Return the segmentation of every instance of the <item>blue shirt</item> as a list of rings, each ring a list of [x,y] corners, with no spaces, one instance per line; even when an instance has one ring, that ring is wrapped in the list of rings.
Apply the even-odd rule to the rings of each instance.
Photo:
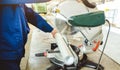
[[[24,49],[25,51],[24,47],[27,40],[27,36],[29,32],[28,22],[32,24],[40,29],[45,32],[51,32],[53,29],[39,14],[35,13],[32,9],[27,7],[24,5],[19,5],[15,4],[17,5],[0,5],[0,60],[13,60],[21,58],[24,56]]]

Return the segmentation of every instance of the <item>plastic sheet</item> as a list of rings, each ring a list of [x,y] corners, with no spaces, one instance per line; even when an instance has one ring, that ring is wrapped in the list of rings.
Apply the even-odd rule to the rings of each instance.
[[[68,47],[68,46],[65,42],[61,34],[57,33],[55,36],[56,41],[61,54],[64,60],[64,63],[67,65],[69,65],[73,64],[74,60],[74,57],[72,53]]]

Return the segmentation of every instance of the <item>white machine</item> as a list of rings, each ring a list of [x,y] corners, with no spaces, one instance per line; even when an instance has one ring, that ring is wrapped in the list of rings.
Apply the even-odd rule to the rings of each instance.
[[[35,55],[38,56],[45,56],[50,59],[50,60],[53,65],[46,70],[79,70],[83,67],[88,67],[99,70],[104,70],[104,67],[101,65],[98,66],[98,64],[91,61],[87,59],[87,57],[86,53],[93,52],[97,50],[100,45],[101,43],[102,45],[102,40],[103,38],[101,25],[105,23],[105,19],[104,12],[102,11],[97,11],[97,10],[94,4],[89,3],[89,1],[85,0],[81,0],[81,2],[79,2],[76,0],[65,0],[55,7],[54,11],[56,12],[55,15],[56,16],[55,23],[57,30],[58,28],[59,34],[58,32],[55,36],[56,43],[52,43],[51,46],[51,50],[47,50],[47,51],[43,53],[39,53]],[[82,43],[76,46],[68,42],[68,39],[62,35],[70,35],[75,36],[76,34],[80,37],[77,38],[82,38],[78,41],[82,40]]]
[[[76,26],[72,25],[68,22],[68,19],[72,16],[83,14],[84,14],[92,12],[98,11],[96,7],[94,6],[89,5],[87,0],[81,0],[81,2],[79,2],[76,0],[65,0],[56,7],[54,8],[57,10],[59,10],[59,12],[54,14],[56,14],[55,24],[56,22],[56,27],[60,33],[64,34],[65,35],[69,35],[73,36],[73,39],[77,39],[76,38],[83,42],[82,44],[76,45],[80,47],[81,47],[81,51],[83,51],[85,53],[89,53],[95,51],[96,51],[100,44],[100,42],[102,43],[103,36],[102,33],[102,28],[101,26],[89,27]],[[86,2],[88,6],[89,6],[91,7],[87,7],[86,4]],[[91,19],[91,21],[87,21],[88,23],[92,21]],[[85,6],[84,4],[83,2],[85,2]],[[94,18],[93,20],[95,20]],[[90,42],[87,42],[88,41]]]

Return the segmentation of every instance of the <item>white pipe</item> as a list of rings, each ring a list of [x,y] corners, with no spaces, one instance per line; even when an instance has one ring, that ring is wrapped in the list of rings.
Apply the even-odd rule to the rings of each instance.
[[[64,62],[66,65],[70,65],[74,63],[74,57],[72,53],[65,42],[65,41],[60,33],[56,33],[55,36],[56,41],[61,54],[64,60]]]

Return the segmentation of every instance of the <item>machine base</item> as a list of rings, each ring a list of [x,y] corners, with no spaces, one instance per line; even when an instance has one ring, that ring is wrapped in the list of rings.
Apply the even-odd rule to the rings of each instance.
[[[91,61],[87,59],[87,55],[85,54],[84,53],[82,60],[79,60],[78,65],[76,67],[73,65],[69,66],[63,65],[65,66],[61,66],[54,64],[53,64],[48,68],[46,69],[49,70],[79,70],[84,67],[92,68],[93,69],[97,69],[98,64]],[[99,65],[98,70],[104,70],[104,67],[101,65]]]
[[[63,66],[58,65],[53,62],[55,60],[50,60],[52,64],[49,68],[46,69],[49,70],[79,70],[84,67],[88,67],[94,69],[101,70],[104,70],[104,67],[101,65],[99,65],[99,68],[98,66],[98,64],[89,60],[88,59],[87,55],[85,54],[84,53],[82,59],[79,59],[79,56],[78,56],[80,51],[81,50],[77,49],[79,48],[73,45],[70,45],[71,47],[78,57],[78,60],[79,60],[77,66],[72,65],[68,66],[65,65]],[[54,50],[56,47],[57,49],[57,47],[56,43],[52,43],[51,45],[51,49]],[[98,67],[98,68],[98,69],[96,68]]]

